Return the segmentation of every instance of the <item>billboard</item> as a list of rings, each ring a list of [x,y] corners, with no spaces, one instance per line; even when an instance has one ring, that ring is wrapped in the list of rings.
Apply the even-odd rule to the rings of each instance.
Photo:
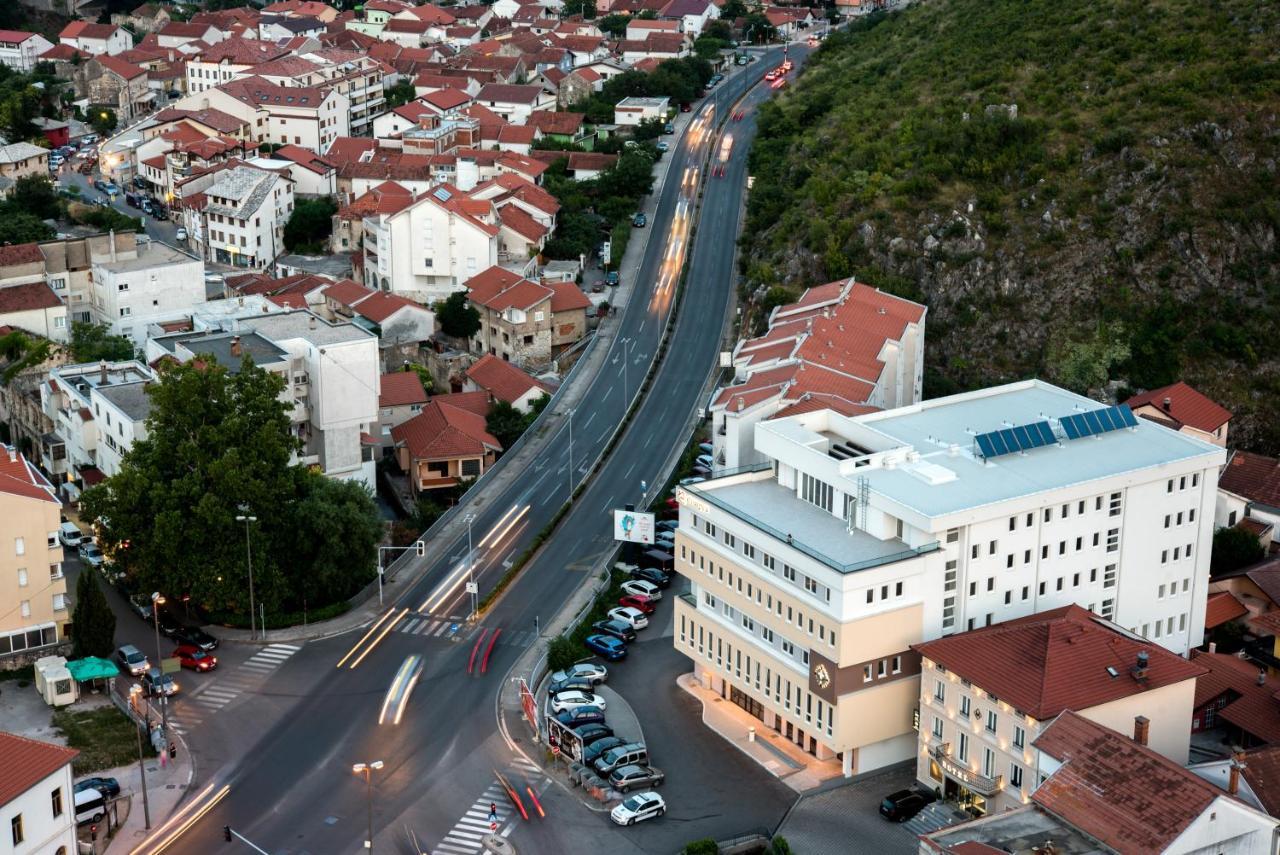
[[[655,518],[653,514],[633,511],[619,510],[614,510],[614,539],[618,541],[648,544],[654,544],[654,526]]]

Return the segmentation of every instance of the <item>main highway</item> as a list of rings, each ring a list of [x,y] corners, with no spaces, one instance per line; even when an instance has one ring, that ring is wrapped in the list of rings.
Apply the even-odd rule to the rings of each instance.
[[[637,281],[604,364],[572,417],[572,462],[568,424],[550,438],[538,462],[477,509],[469,530],[448,542],[428,541],[421,580],[395,598],[371,630],[309,643],[288,662],[254,706],[228,712],[246,719],[222,726],[237,755],[220,768],[202,768],[179,815],[135,852],[205,852],[222,843],[224,825],[267,853],[356,852],[364,847],[369,824],[379,851],[429,851],[478,798],[488,804],[494,771],[520,776],[511,751],[495,730],[494,701],[501,680],[532,638],[535,622],[549,620],[611,547],[611,509],[643,501],[674,449],[688,440],[684,429],[715,366],[735,278],[733,264],[755,107],[772,93],[755,83],[781,59],[781,49],[774,49],[731,76],[699,106],[679,145],[673,145]],[[667,351],[631,424],[538,555],[473,629],[460,620],[469,612],[468,573],[483,596],[558,511],[611,438],[655,355],[678,293],[682,300]],[[716,106],[722,114],[741,98],[746,117],[722,126],[736,138],[724,178],[705,174],[719,152]],[[421,670],[400,716],[386,702],[388,689],[407,660]],[[381,760],[370,789],[352,766]],[[520,823],[511,831],[513,844],[537,832]],[[684,289],[679,291],[679,266],[689,266]],[[253,719],[258,715],[271,723],[264,734]]]

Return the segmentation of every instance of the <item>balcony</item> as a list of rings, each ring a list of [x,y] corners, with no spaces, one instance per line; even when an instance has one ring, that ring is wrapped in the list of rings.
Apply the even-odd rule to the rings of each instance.
[[[689,607],[696,609],[697,607],[697,599],[691,592],[685,592],[677,595],[677,599],[684,601]]]
[[[951,757],[951,743],[943,742],[934,745],[930,753],[943,769],[945,773],[962,784],[972,792],[989,797],[1003,789],[1003,774],[992,777],[984,776],[970,770]]]

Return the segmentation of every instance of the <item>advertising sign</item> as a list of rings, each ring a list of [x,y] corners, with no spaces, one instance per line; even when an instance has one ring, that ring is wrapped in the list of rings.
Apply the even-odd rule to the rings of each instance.
[[[648,544],[654,544],[654,526],[655,518],[653,514],[633,511],[614,510],[614,539],[618,541]]]
[[[538,729],[537,708],[536,700],[527,683],[523,678],[521,678],[519,688],[522,708],[527,721],[533,729],[536,742],[539,735]]]

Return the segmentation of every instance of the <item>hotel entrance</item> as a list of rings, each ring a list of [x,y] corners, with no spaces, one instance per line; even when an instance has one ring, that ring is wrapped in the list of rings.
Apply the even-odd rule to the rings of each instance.
[[[945,775],[944,800],[955,805],[959,808],[975,818],[985,815],[987,811],[987,799],[982,795],[972,791],[949,775]]]

